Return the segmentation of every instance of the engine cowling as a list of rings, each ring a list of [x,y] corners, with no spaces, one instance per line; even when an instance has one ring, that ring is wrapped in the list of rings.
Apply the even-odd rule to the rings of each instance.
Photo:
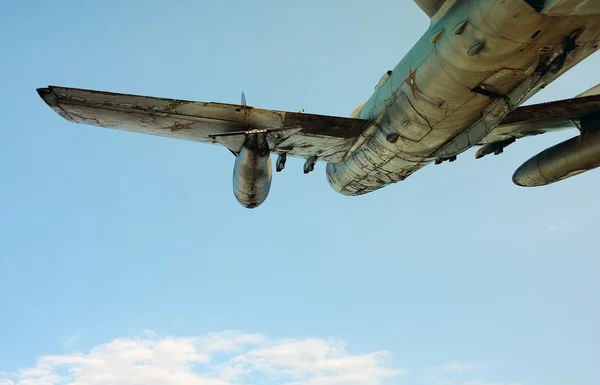
[[[513,182],[519,186],[530,187],[547,185],[582,173],[596,168],[600,166],[600,131],[591,131],[565,141],[559,144],[545,150],[528,160],[516,170],[513,176]]]
[[[266,199],[270,190],[272,175],[272,165],[269,147],[266,138],[266,133],[248,135],[245,139],[243,147],[236,157],[233,174],[233,191],[236,198],[241,205],[247,208],[255,208],[261,205]]]

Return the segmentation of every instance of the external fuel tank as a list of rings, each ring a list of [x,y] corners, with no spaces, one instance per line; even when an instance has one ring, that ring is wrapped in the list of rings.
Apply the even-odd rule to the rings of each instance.
[[[233,191],[236,198],[241,205],[247,208],[255,208],[261,205],[266,199],[270,190],[272,175],[272,165],[269,147],[267,142],[265,133],[246,135],[243,146],[240,152],[237,154],[233,174]]]
[[[513,176],[513,182],[519,186],[530,187],[547,185],[576,175],[591,170],[600,166],[600,130],[584,133],[545,150],[528,160],[516,170]]]

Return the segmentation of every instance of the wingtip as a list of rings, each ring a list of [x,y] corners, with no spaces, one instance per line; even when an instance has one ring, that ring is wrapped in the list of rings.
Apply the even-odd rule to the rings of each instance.
[[[54,94],[50,87],[37,88],[36,91],[43,101],[51,108],[57,113],[65,119],[73,123],[77,123],[77,121],[67,114],[60,106],[57,96]]]
[[[58,106],[58,102],[56,97],[52,92],[49,87],[41,87],[36,89],[36,91],[45,103],[52,107]]]
[[[43,98],[52,91],[47,87],[39,87],[41,88],[37,88],[36,91],[41,98]]]

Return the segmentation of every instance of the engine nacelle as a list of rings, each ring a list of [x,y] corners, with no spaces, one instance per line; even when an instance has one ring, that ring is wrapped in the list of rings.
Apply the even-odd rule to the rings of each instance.
[[[545,150],[527,161],[516,170],[513,176],[513,182],[518,185],[527,187],[547,185],[576,175],[591,170],[600,166],[600,130],[584,133]]]
[[[242,148],[236,158],[233,175],[233,191],[236,198],[240,204],[247,208],[255,208],[262,204],[266,199],[270,190],[272,175],[272,165],[269,146],[267,142],[265,133],[251,134],[246,137]]]

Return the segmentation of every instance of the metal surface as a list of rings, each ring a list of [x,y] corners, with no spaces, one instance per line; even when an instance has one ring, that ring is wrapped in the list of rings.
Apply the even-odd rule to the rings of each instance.
[[[429,163],[439,164],[456,160],[459,155],[476,145],[482,145],[476,155],[498,154],[517,139],[581,125],[592,113],[600,112],[600,96],[594,91],[573,99],[524,107],[519,106],[600,48],[600,16],[597,11],[599,2],[588,0],[415,0],[431,19],[430,26],[421,38],[393,70],[387,71],[375,86],[375,92],[347,118],[268,110],[241,105],[196,102],[59,87],[38,89],[40,96],[61,116],[73,122],[200,142],[221,144],[237,155],[234,180],[236,195],[248,207],[262,203],[270,185],[270,167],[267,176],[265,155],[258,156],[247,138],[261,137],[261,145],[280,155],[276,169],[283,170],[286,155],[307,158],[303,172],[313,171],[316,161],[327,161],[327,181],[337,191],[346,195],[362,195],[402,180]],[[546,157],[556,153],[590,170],[596,154],[595,135],[578,145],[565,143],[543,154],[544,165],[557,172],[550,179],[560,178],[565,166],[556,165],[556,159]],[[580,158],[576,151],[586,152]]]
[[[429,17],[433,17],[435,14],[446,1],[447,0],[414,0],[414,1]]]
[[[550,119],[561,120],[565,121],[577,119],[589,113],[600,110],[600,95],[594,95],[556,101],[528,106],[520,107],[512,112],[507,118],[502,121],[501,125],[512,125],[522,123],[546,122]]]
[[[504,119],[500,125],[496,128],[487,136],[478,143],[483,145],[513,139],[517,139],[529,136],[538,135],[543,133],[571,128],[583,117],[590,113],[600,110],[600,95],[591,95],[582,97],[527,106],[517,108]]]
[[[272,152],[285,152],[289,155],[302,157],[316,155],[319,160],[335,162],[342,160],[355,138],[368,122],[361,120],[309,114],[268,110],[240,105],[189,101],[62,87],[50,86],[45,88],[38,89],[38,93],[48,105],[64,118],[72,122],[166,137],[208,143],[218,143],[210,135],[253,129],[274,129],[299,127],[301,131],[275,131],[267,137]],[[229,149],[236,153],[240,151],[243,141],[237,138],[227,142],[237,146]]]
[[[365,194],[406,178],[417,170],[433,161],[454,160],[456,156],[477,144],[483,144],[510,112],[563,73],[598,49],[600,30],[600,17],[547,17],[522,0],[466,0],[446,3],[433,19],[428,30],[408,54],[394,69],[390,77],[355,116],[375,122],[357,140],[347,160],[326,165],[328,181],[335,190],[346,195],[358,195]],[[551,65],[562,53],[564,60],[561,68],[551,73]],[[584,30],[573,44],[566,44],[574,30]],[[490,141],[505,140],[510,137],[498,135]],[[399,139],[391,142],[386,139],[397,133]],[[516,124],[510,132],[524,128],[521,124]],[[441,31],[445,31],[440,38],[432,39]]]
[[[234,166],[233,177],[233,191],[236,198],[241,205],[247,208],[255,208],[262,204],[266,199],[270,190],[272,175],[272,164],[268,145],[265,133],[247,135],[242,148],[236,158]]]
[[[513,182],[520,186],[529,187],[546,185],[557,182],[593,169],[600,166],[600,131],[592,131],[570,139],[543,151],[527,161],[515,171],[513,178]]]
[[[600,15],[600,2],[597,0],[546,0],[546,4],[542,12],[551,16],[585,16]]]
[[[276,172],[280,172],[284,170],[287,159],[287,155],[284,153],[282,153],[278,155],[276,163]]]

